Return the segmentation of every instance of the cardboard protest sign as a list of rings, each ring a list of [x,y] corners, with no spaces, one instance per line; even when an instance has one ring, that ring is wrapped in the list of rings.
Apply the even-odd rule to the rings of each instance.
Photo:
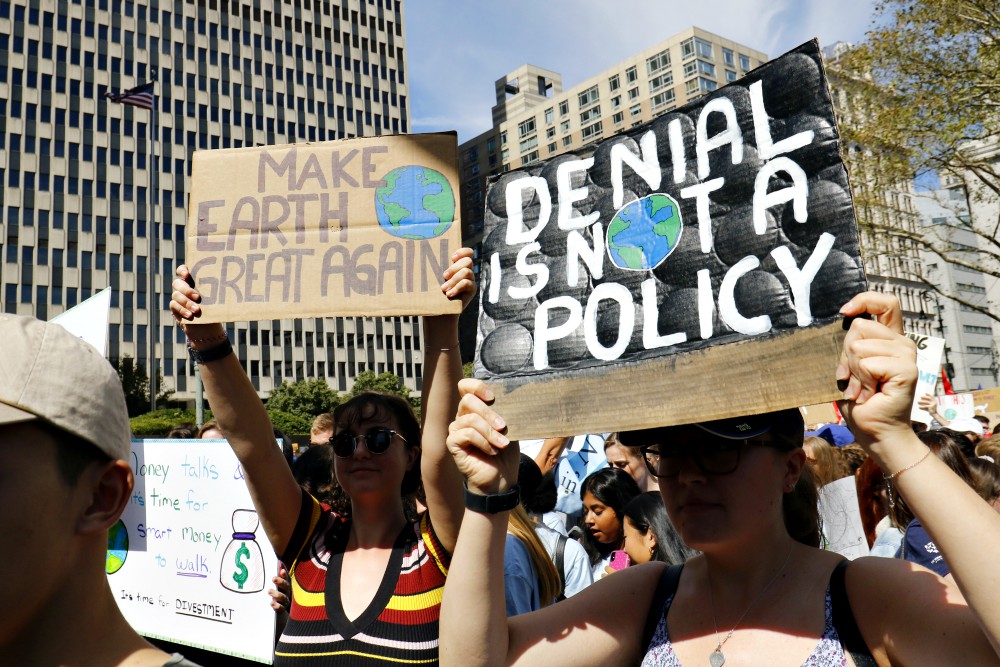
[[[944,338],[909,333],[905,334],[915,342],[917,349],[917,359],[918,377],[911,414],[911,420],[930,425],[931,417],[928,412],[920,408],[918,404],[921,397],[925,395],[934,395],[941,371],[941,363],[945,342]]]
[[[201,294],[204,323],[335,315],[354,316],[422,315],[461,312],[461,303],[448,300],[439,290],[452,253],[461,246],[461,226],[458,215],[457,145],[455,133],[387,136],[307,144],[201,151],[194,153],[187,233],[186,259]]]
[[[128,505],[119,522],[110,530],[106,568],[111,588],[124,616],[139,634],[271,664],[274,644],[274,616],[266,590],[277,571],[277,560],[255,513],[239,463],[226,441],[191,440],[133,440],[131,461],[136,484]]]
[[[976,414],[974,398],[972,392],[967,392],[958,394],[938,396],[937,401],[938,406],[937,411],[946,420],[950,421],[961,418],[971,418]]]
[[[839,397],[834,378],[842,334],[838,308],[866,287],[849,184],[839,152],[839,137],[818,44],[814,40],[759,68],[742,79],[626,133],[604,140],[589,154],[565,154],[500,177],[491,184],[486,202],[480,313],[475,375],[490,382],[514,437],[522,438],[665,425],[830,401]]]
[[[990,420],[990,427],[993,428],[1000,420],[1000,388],[990,388],[988,389],[977,390],[972,392],[975,414],[979,414],[987,416]]]
[[[819,511],[821,516],[825,550],[836,552],[850,559],[869,555],[870,551],[862,522],[855,479],[852,475],[835,481],[824,486],[819,491]]]

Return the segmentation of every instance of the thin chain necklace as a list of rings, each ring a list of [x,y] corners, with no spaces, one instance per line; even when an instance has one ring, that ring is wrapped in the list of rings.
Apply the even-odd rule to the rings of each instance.
[[[714,606],[714,598],[710,578],[708,583],[713,621],[717,643],[715,650],[709,655],[709,662],[712,667],[722,667],[725,662],[725,657],[722,651],[722,647],[731,637],[740,624],[749,612],[774,582],[783,571],[790,557],[792,549],[790,545],[784,561],[772,578],[761,590],[739,618],[736,623],[720,642]]]

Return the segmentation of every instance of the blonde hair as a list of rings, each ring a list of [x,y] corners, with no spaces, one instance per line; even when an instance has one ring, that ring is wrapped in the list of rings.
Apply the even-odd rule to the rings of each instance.
[[[555,566],[536,533],[533,524],[524,507],[519,504],[509,515],[508,532],[515,536],[524,544],[528,551],[538,579],[540,603],[543,608],[556,600],[563,592],[562,580]]]
[[[1000,434],[981,439],[976,445],[975,450],[976,456],[991,456],[997,464],[1000,464]]]
[[[832,445],[823,438],[815,436],[805,436],[803,446],[816,462],[810,465],[817,488],[821,488],[827,484],[838,479],[839,461]]]

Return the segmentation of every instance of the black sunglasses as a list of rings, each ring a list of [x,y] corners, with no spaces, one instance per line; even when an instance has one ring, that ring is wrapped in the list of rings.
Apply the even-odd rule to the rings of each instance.
[[[686,458],[691,457],[700,471],[707,475],[723,475],[733,473],[739,465],[742,451],[749,446],[759,446],[781,448],[780,444],[772,440],[762,440],[746,439],[738,440],[716,439],[691,445],[683,444],[666,445],[662,444],[645,445],[640,448],[648,470],[656,478],[672,478],[678,475]]]
[[[393,436],[398,436],[405,443],[405,438],[396,431],[386,428],[374,428],[363,434],[355,434],[348,432],[336,433],[329,442],[336,456],[342,458],[350,458],[356,450],[358,438],[363,438],[368,452],[374,455],[386,453],[391,444]]]

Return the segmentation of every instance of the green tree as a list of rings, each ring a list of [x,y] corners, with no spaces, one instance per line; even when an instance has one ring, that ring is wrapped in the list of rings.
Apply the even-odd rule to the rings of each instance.
[[[309,419],[309,423],[319,414],[332,411],[340,402],[340,398],[337,392],[329,387],[324,379],[300,380],[292,383],[284,382],[278,387],[272,390],[270,395],[266,402],[266,406],[269,413],[277,411]]]
[[[274,409],[268,409],[268,414],[273,426],[289,437],[293,436],[306,435],[310,433],[313,417]]]
[[[149,378],[147,368],[128,355],[124,355],[113,364],[120,378],[125,396],[128,414],[132,417],[149,412],[150,399],[149,392]],[[157,405],[161,405],[170,400],[173,392],[165,388],[162,376],[157,369]]]
[[[859,219],[876,233],[882,233],[895,244],[913,244],[945,262],[1000,278],[1000,103],[1000,16],[996,0],[883,0],[877,4],[873,26],[862,43],[835,61],[830,69],[833,76],[841,75],[850,109],[841,120]],[[975,234],[979,248],[953,241],[954,229],[946,225],[908,227],[883,223],[893,217],[880,212],[906,206],[905,198],[885,198],[885,193],[914,178],[921,182],[938,181],[960,192],[959,201],[973,209],[971,217],[955,207],[956,226]],[[929,275],[922,280],[929,289],[1000,321],[1000,312],[983,301],[947,292]]]
[[[400,382],[399,377],[387,371],[377,376],[374,371],[367,370],[358,374],[350,391],[345,395],[345,400],[352,398],[366,391],[372,391],[398,395],[408,401],[418,415],[421,404],[420,398],[411,395],[411,390]]]

